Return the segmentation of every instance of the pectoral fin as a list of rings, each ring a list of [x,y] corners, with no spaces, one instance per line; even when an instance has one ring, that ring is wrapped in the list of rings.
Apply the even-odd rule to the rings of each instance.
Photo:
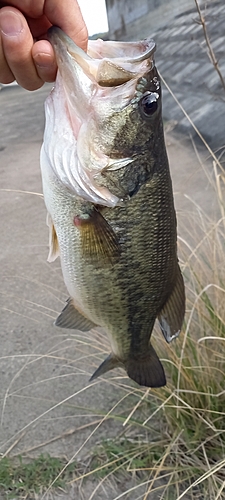
[[[168,343],[178,336],[180,332],[184,318],[185,310],[185,294],[183,278],[180,269],[177,265],[177,277],[175,285],[167,301],[158,316],[158,319],[160,324],[161,330],[165,338]]]
[[[75,307],[72,298],[69,298],[66,305],[60,314],[57,318],[54,324],[62,328],[75,329],[85,332],[90,330],[96,326],[93,322],[83,316]]]
[[[52,262],[60,255],[58,241],[57,236],[53,222],[49,213],[47,213],[47,217],[46,221],[47,225],[49,228],[49,252],[47,260],[48,262]]]
[[[74,217],[74,224],[79,229],[81,237],[82,252],[84,257],[86,259],[99,264],[109,263],[113,264],[119,258],[120,250],[117,236],[111,227],[101,214],[100,211],[95,208],[88,213]]]

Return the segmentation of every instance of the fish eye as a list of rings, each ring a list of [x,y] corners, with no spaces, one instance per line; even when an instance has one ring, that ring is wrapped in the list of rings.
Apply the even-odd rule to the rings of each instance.
[[[155,92],[147,92],[149,93],[145,93],[139,102],[140,107],[141,105],[141,110],[146,117],[154,115],[158,108],[158,104],[159,94]]]

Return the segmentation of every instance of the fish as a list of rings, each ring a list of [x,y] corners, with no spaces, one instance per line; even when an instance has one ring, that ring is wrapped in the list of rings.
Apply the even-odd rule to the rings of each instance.
[[[103,41],[99,39],[89,42],[87,54],[80,48],[59,27],[51,27],[47,36],[55,51],[58,69],[55,85],[45,103],[46,124],[41,152],[41,167],[44,198],[47,210],[47,223],[49,227],[49,263],[60,257],[63,276],[69,295],[65,306],[55,322],[56,326],[86,332],[97,326],[103,328],[111,346],[111,352],[92,375],[91,381],[117,367],[122,367],[130,378],[141,386],[158,388],[167,384],[163,366],[150,340],[157,319],[165,340],[169,343],[180,334],[185,312],[185,296],[184,283],[177,256],[177,226],[171,179],[163,131],[161,83],[154,61],[155,43],[151,38],[136,42]]]

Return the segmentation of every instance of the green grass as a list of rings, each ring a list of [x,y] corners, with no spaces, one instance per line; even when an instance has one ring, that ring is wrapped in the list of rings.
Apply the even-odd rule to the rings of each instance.
[[[21,456],[14,458],[5,457],[0,460],[0,489],[4,491],[7,499],[20,498],[34,498],[36,493],[40,493],[49,487],[61,471],[67,462],[62,459],[52,457],[48,455],[40,455],[39,457],[29,461]],[[74,472],[76,465],[71,463],[65,472],[55,482],[55,488],[64,488],[67,482]]]

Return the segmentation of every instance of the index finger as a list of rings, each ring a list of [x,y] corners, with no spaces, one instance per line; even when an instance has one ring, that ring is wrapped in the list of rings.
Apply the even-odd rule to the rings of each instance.
[[[42,16],[45,15],[48,21],[52,24],[58,26],[84,50],[88,49],[87,48],[88,34],[86,26],[79,6],[77,0],[39,0],[35,2],[32,0],[11,0],[9,1],[5,0],[4,2],[0,1],[0,6],[7,5],[14,6],[30,19],[38,19]]]
[[[44,13],[48,19],[52,24],[60,27],[68,36],[74,40],[76,44],[84,50],[87,50],[88,35],[87,28],[83,19],[81,11],[79,6],[76,0],[69,0],[65,1],[59,0],[46,0],[44,7]]]

